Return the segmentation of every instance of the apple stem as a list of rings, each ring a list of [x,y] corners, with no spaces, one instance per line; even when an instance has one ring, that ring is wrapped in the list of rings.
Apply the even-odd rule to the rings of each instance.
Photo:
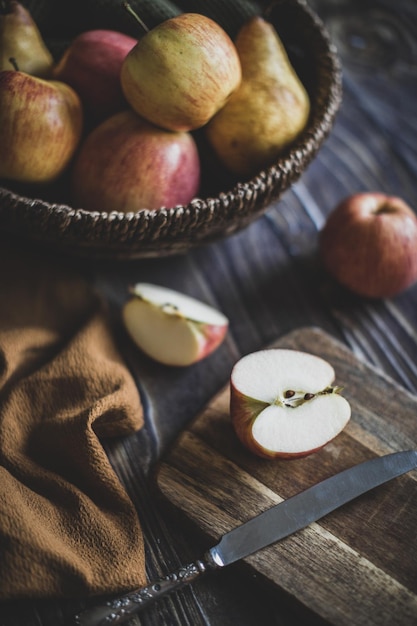
[[[384,214],[396,213],[397,211],[396,207],[391,206],[388,202],[383,204],[374,211],[375,215]]]
[[[9,61],[13,67],[15,71],[19,71],[19,68],[16,59],[14,57],[10,57],[9,60]]]
[[[149,28],[146,25],[142,20],[132,8],[130,4],[127,2],[123,2],[123,6],[126,10],[129,13],[133,16],[140,25],[141,27],[145,32],[145,33],[149,32]]]
[[[282,4],[282,0],[277,0],[270,2],[264,9],[261,15],[265,18],[263,19],[269,20],[272,12],[274,8],[278,5]]]

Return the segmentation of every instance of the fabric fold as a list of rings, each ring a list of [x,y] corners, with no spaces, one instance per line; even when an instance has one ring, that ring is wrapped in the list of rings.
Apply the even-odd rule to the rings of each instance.
[[[115,344],[103,304],[89,285],[66,262],[58,263],[41,254],[3,248],[0,253],[0,261],[5,269],[0,276],[0,601],[25,598],[68,597],[121,592],[146,583],[145,562],[142,534],[137,512],[110,464],[100,440],[104,437],[121,437],[138,431],[143,426],[143,411],[137,388]]]

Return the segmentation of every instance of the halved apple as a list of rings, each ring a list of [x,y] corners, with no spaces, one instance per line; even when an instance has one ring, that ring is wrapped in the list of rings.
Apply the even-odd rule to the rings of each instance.
[[[146,283],[137,283],[132,290],[132,294],[123,307],[122,315],[126,329],[138,347],[150,357],[166,365],[179,366],[188,366],[208,356],[221,344],[228,330],[228,319],[216,309],[194,298],[162,286]]]
[[[350,420],[351,409],[347,400],[340,395],[341,388],[333,385],[335,374],[333,367],[325,360],[315,355],[295,350],[283,349],[266,349],[246,355],[236,363],[231,373],[230,384],[231,391],[230,410],[232,422],[238,437],[247,448],[258,455],[267,458],[290,458],[306,456],[320,449],[339,434]]]

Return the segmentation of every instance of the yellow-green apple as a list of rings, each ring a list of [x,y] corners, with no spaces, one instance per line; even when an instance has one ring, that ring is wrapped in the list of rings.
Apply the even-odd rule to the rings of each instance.
[[[172,130],[191,130],[203,126],[227,101],[231,94],[240,85],[241,75],[240,62],[233,42],[224,30],[214,21],[200,14],[184,13],[161,23],[141,37],[135,47],[129,52],[122,65],[121,82],[126,98],[134,110],[142,116],[157,125]]]
[[[267,349],[248,354],[240,359],[233,367],[230,379],[230,412],[233,425],[237,435],[243,444],[251,451],[264,458],[293,458],[306,456],[319,450],[336,437],[345,427],[351,416],[350,403],[340,395],[341,388],[333,386],[335,374],[332,365],[320,357],[309,353],[287,349]]]
[[[20,71],[5,70],[0,73],[0,177],[26,183],[49,183],[59,177],[68,166],[81,139],[83,124],[83,113],[81,101],[75,91],[63,82],[45,80]]]
[[[124,305],[122,313],[125,326],[129,334],[138,347],[151,358],[166,365],[175,366],[188,366],[208,356],[221,344],[228,330],[228,319],[216,309],[192,297],[162,286],[145,283],[137,283],[132,290],[131,296]]]
[[[170,207],[188,203],[197,193],[200,181],[200,161],[195,141],[190,133],[166,131],[149,123],[130,110],[125,110],[112,116],[93,129],[85,139],[76,157],[71,175],[71,185],[73,201],[76,205],[87,210],[133,212],[143,209],[157,209],[163,206]]]
[[[92,122],[96,123],[129,106],[126,101],[121,88],[120,79],[121,66],[125,57],[138,41],[123,33],[111,30],[96,29],[84,32],[75,37],[53,70],[53,76],[57,79],[67,83],[73,87],[81,98],[86,113]]]
[[[319,244],[321,259],[326,270],[341,284],[357,294],[372,298],[381,298],[394,296],[409,287],[417,281],[417,217],[411,208],[403,199],[378,192],[365,192],[351,195],[340,202],[330,214],[320,234]]]
[[[20,71],[44,78],[49,77],[54,63],[52,55],[45,43],[40,32],[29,11],[19,2],[15,0],[1,0],[0,5],[0,71],[11,69],[10,58],[16,59]]]

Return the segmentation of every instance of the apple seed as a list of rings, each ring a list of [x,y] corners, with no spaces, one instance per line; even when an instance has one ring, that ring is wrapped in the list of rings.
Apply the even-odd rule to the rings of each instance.
[[[284,398],[291,401],[282,403],[278,400],[276,404],[285,406],[291,408],[295,408],[313,399],[317,396],[335,393],[339,393],[342,391],[342,387],[337,386],[333,387],[330,386],[316,393],[306,392],[299,392],[296,396],[296,392],[292,390],[287,390],[284,394]]]
[[[179,308],[175,304],[167,302],[163,304],[162,304],[160,308],[164,312],[172,314],[173,313],[177,313],[179,312]]]

